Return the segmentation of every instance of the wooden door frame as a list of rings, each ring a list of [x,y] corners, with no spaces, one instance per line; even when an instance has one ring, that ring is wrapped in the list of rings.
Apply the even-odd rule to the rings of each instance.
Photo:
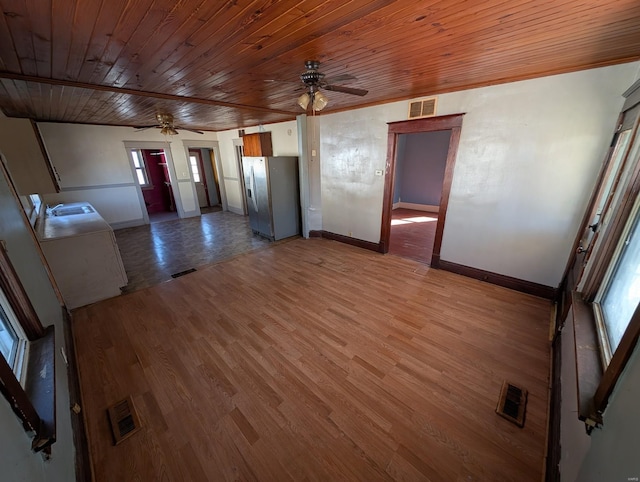
[[[440,252],[454,169],[458,148],[464,113],[405,121],[401,121],[388,123],[388,141],[383,203],[380,243],[382,252],[386,254],[389,250],[394,187],[395,187],[395,168],[397,160],[397,145],[399,135],[406,134],[448,130],[452,131],[450,137],[439,209],[433,251],[430,266],[437,269],[440,264]]]

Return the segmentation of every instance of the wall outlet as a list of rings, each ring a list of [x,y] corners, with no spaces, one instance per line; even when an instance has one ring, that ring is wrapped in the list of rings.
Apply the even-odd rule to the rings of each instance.
[[[383,174],[383,170],[379,169],[377,170],[375,170],[375,175],[378,176],[382,176]]]
[[[350,230],[348,233],[349,238],[350,237],[352,237],[352,233]]]

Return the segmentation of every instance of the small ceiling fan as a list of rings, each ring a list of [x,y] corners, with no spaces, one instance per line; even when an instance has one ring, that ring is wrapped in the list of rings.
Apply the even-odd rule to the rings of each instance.
[[[192,132],[199,134],[205,134],[201,131],[192,129],[184,127],[174,125],[174,119],[172,114],[164,113],[159,113],[155,115],[158,123],[153,125],[137,127],[135,131],[141,131],[152,128],[160,128],[163,135],[178,135],[178,129],[184,130]]]
[[[300,107],[306,110],[311,102],[313,111],[321,111],[328,103],[328,99],[319,89],[361,96],[367,95],[368,91],[363,89],[353,88],[334,84],[333,82],[337,82],[356,79],[352,75],[346,74],[330,79],[325,80],[325,74],[319,72],[320,62],[316,60],[305,60],[306,71],[301,74],[300,78],[308,91],[303,94],[298,98],[297,103]]]

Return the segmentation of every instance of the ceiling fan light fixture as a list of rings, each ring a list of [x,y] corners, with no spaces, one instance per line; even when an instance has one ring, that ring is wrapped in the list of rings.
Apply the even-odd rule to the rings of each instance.
[[[321,111],[327,105],[329,101],[328,98],[321,92],[319,91],[314,94],[313,105],[313,110],[316,111]]]
[[[161,134],[166,135],[171,135],[171,136],[179,134],[178,133],[173,126],[163,126],[161,130]]]
[[[300,95],[297,100],[297,105],[299,105],[302,109],[306,111],[307,108],[311,99],[309,94],[307,93],[303,93],[305,94]]]

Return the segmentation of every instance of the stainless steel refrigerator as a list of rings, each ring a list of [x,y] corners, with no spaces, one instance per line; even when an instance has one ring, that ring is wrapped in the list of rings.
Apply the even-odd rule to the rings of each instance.
[[[277,240],[300,234],[300,207],[298,165],[298,157],[243,157],[243,171],[245,183],[247,206],[251,229],[255,233],[273,240]]]

